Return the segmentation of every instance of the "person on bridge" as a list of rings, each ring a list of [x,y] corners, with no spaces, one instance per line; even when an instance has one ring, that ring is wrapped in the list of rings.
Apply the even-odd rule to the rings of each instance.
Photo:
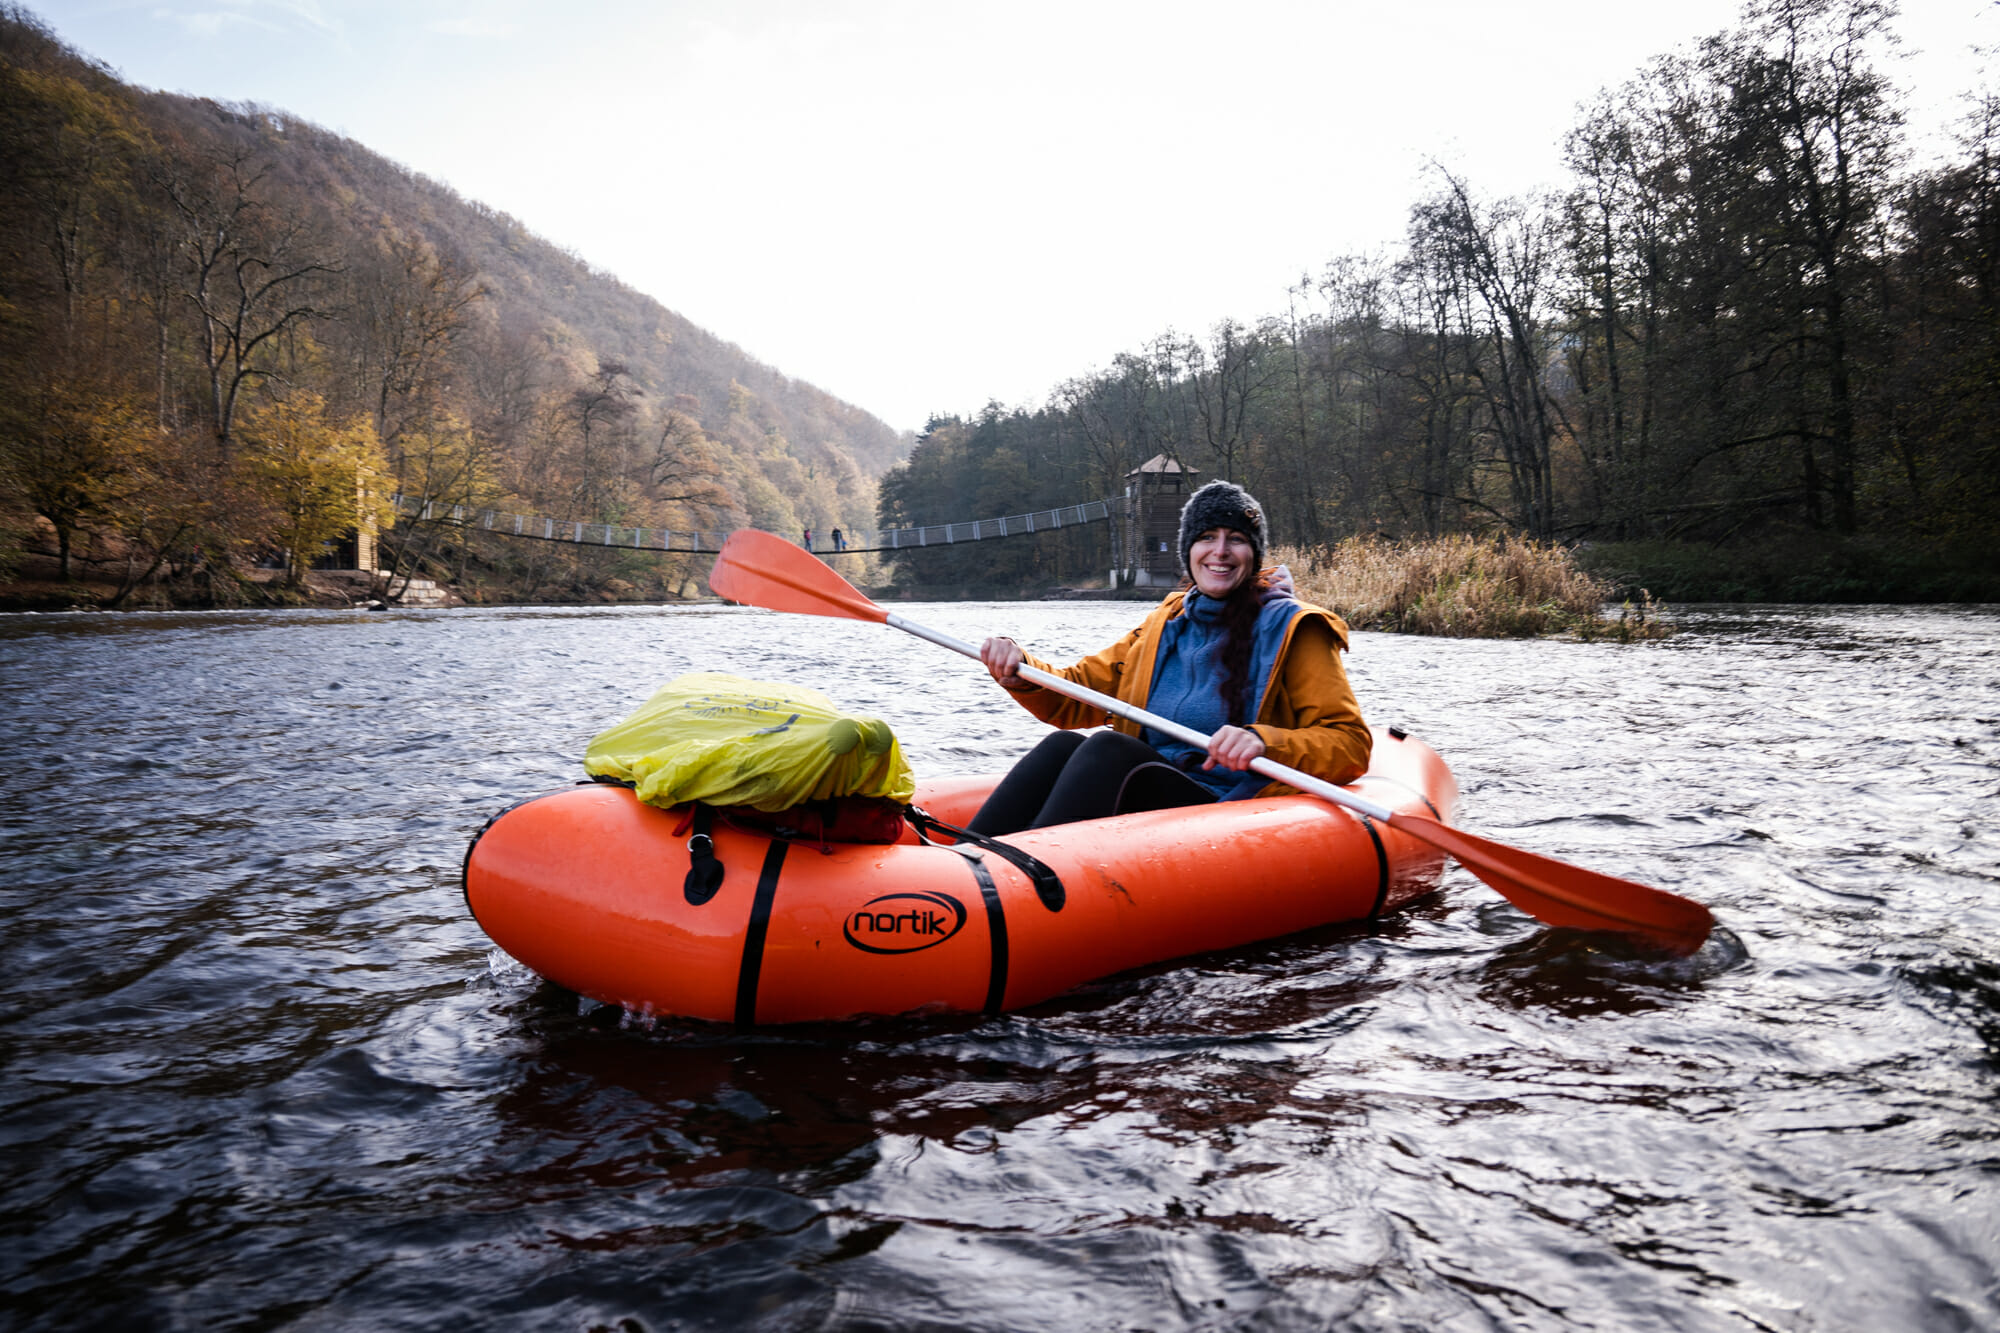
[[[1246,770],[1261,755],[1338,785],[1366,771],[1373,742],[1338,657],[1347,646],[1347,625],[1333,612],[1296,601],[1288,570],[1261,568],[1267,537],[1262,509],[1244,489],[1219,479],[1196,490],[1182,510],[1177,539],[1190,586],[1169,594],[1141,625],[1107,648],[1064,669],[1030,658],[1009,637],[988,638],[980,657],[996,681],[1034,715],[1058,728],[1013,766],[969,824],[973,831],[993,835],[1117,814],[1288,792],[1292,789]],[[1017,674],[1024,662],[1212,735],[1205,752],[1032,683]],[[1114,730],[1076,734],[1109,722]]]

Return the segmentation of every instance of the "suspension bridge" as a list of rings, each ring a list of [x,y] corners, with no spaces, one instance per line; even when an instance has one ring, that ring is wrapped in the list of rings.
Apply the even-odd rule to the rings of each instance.
[[[636,527],[503,512],[399,493],[390,498],[399,517],[450,524],[511,537],[590,546],[680,554],[717,555],[728,532]],[[1113,503],[1103,499],[1075,505],[1008,516],[911,527],[843,532],[845,544],[836,549],[829,533],[814,533],[810,549],[821,555],[882,553],[1038,534],[1112,519]]]

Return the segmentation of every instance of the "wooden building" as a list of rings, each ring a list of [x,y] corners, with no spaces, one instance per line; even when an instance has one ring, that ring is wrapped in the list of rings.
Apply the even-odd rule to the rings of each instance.
[[[1173,588],[1184,579],[1177,544],[1180,512],[1189,494],[1199,485],[1198,472],[1163,454],[1157,455],[1126,474],[1124,497],[1125,521],[1121,526],[1117,560],[1112,577],[1113,586]]]

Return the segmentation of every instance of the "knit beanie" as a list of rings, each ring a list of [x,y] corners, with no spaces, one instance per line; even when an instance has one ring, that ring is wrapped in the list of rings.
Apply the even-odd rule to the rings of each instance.
[[[1189,572],[1190,549],[1204,532],[1217,527],[1232,529],[1245,535],[1253,545],[1252,578],[1262,566],[1267,543],[1264,515],[1260,504],[1244,489],[1227,481],[1217,480],[1203,485],[1191,495],[1181,511],[1178,541],[1183,574]]]

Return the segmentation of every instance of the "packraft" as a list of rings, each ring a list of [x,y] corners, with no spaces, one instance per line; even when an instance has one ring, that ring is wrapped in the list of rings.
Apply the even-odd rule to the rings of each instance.
[[[700,805],[658,810],[618,786],[585,784],[510,807],[481,830],[465,860],[465,898],[479,924],[500,948],[552,983],[635,1011],[742,1024],[773,1024],[916,1012],[996,1013],[1038,1003],[1097,977],[1203,951],[1228,948],[1321,925],[1377,919],[1434,889],[1444,855],[1401,829],[1305,794],[1120,815],[979,840],[951,827],[971,819],[996,778],[936,778],[923,785],[895,842],[828,840],[787,813],[775,827],[754,827],[737,812]],[[1458,790],[1446,765],[1426,744],[1397,732],[1377,732],[1370,768],[1352,788],[1395,810],[1448,822]]]

